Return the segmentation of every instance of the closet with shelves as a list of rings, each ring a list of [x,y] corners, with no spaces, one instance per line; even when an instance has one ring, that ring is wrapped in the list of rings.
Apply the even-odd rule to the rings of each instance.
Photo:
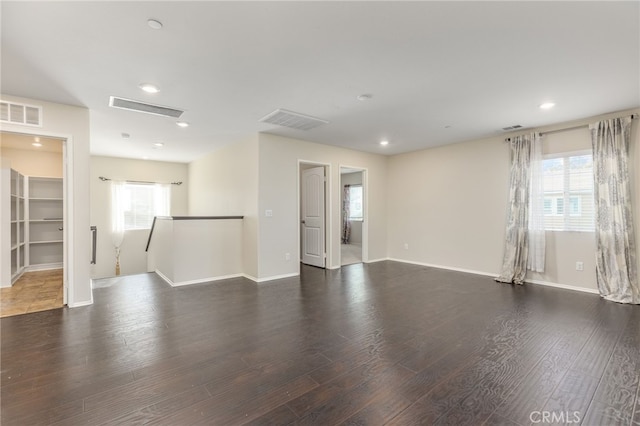
[[[28,223],[27,231],[28,239],[28,264],[30,270],[43,269],[62,267],[63,257],[63,184],[61,178],[27,176],[25,180],[28,194],[26,198]]]
[[[26,271],[62,268],[63,264],[63,182],[61,178],[24,176],[17,171],[3,165],[1,169],[2,183],[0,194],[2,198],[2,252],[0,282],[0,287],[10,287]]]
[[[9,178],[10,186],[9,191],[11,215],[10,216],[10,248],[11,252],[10,263],[10,284],[16,281],[20,276],[24,270],[25,266],[25,209],[24,186],[24,178],[20,173],[10,168],[9,173]]]

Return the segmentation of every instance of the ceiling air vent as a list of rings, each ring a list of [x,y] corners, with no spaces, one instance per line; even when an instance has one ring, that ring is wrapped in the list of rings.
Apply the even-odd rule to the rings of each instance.
[[[0,121],[8,123],[39,127],[42,127],[42,107],[38,106],[29,105],[10,102],[0,101]]]
[[[179,118],[185,111],[169,107],[145,103],[133,100],[111,96],[110,98],[109,105],[111,107],[134,111],[156,115],[167,117]]]
[[[278,109],[259,120],[261,122],[268,123],[300,130],[309,130],[318,126],[329,123],[329,121],[314,117],[282,109]]]
[[[512,125],[514,126],[510,126],[502,128],[503,131],[509,131],[519,129],[523,127],[524,126],[518,125]]]

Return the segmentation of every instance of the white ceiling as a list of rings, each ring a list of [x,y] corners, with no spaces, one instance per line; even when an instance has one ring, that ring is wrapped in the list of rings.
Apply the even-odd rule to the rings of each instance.
[[[500,134],[501,128],[517,124],[527,127],[541,126],[640,106],[640,2],[177,2],[2,2],[2,93],[87,107],[91,110],[91,154],[187,162],[228,143],[246,138],[257,132],[267,132],[370,152],[393,154]],[[192,124],[187,130],[176,127],[175,120],[109,108],[108,99],[113,95],[187,110],[182,118]],[[329,124],[307,131],[295,130],[261,123],[257,120],[279,107],[329,120]],[[153,95],[142,92],[137,86],[144,82],[157,84],[162,92]],[[165,28],[155,31],[145,24],[150,17],[161,21]],[[543,111],[537,106],[548,99],[558,103],[553,110]],[[373,94],[371,101],[357,101],[359,94]],[[391,141],[385,148],[378,145],[381,138]],[[163,149],[153,149],[154,142],[164,142]],[[123,140],[122,132],[132,135]]]

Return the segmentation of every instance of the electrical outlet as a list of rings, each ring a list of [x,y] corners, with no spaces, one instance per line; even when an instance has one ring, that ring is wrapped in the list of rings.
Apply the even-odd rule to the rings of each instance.
[[[579,261],[577,261],[576,264],[576,270],[578,271],[582,271],[584,270],[584,266],[583,262]]]
[[[407,250],[409,249],[409,245],[408,243],[404,243],[404,249]]]
[[[291,259],[291,254],[289,253],[285,253],[285,259],[286,261],[290,261]]]
[[[265,210],[265,216],[268,217],[272,217],[273,215],[273,211],[269,209],[267,210]]]

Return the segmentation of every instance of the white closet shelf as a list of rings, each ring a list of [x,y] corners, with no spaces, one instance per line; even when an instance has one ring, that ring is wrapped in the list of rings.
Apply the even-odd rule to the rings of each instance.
[[[50,240],[46,241],[31,241],[28,243],[33,244],[54,244],[61,243],[64,241],[62,240]]]
[[[58,222],[63,222],[63,218],[54,218],[50,219],[44,218],[46,219],[32,219],[28,221],[31,223],[35,223],[33,222],[40,223],[46,223],[53,222],[51,223]]]
[[[31,197],[30,196],[29,201],[63,201],[63,198],[45,198],[39,197],[37,198]]]

